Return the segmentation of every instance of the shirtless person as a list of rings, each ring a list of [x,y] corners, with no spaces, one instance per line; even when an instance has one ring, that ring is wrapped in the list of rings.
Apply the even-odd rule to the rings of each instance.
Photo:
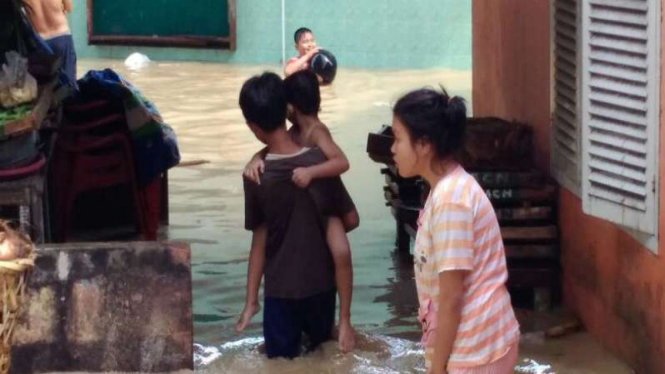
[[[71,82],[76,82],[76,57],[73,39],[67,21],[66,14],[72,11],[72,0],[26,0],[29,6],[28,13],[31,23],[36,32],[43,38],[52,50],[54,54],[62,56],[63,62],[63,70],[69,78]]]

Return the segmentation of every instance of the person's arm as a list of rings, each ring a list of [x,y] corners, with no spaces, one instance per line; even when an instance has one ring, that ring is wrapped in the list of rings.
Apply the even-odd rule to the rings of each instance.
[[[245,305],[236,324],[235,330],[239,333],[244,331],[251,321],[252,317],[260,311],[260,304],[258,300],[258,296],[264,269],[265,261],[265,249],[267,237],[267,230],[264,224],[253,230],[252,241],[248,263],[247,282],[246,288]]]
[[[240,332],[244,330],[250,322],[252,317],[259,311],[258,295],[264,268],[265,258],[265,248],[267,240],[267,230],[263,218],[263,213],[259,195],[258,186],[247,178],[243,178],[243,184],[245,203],[245,229],[252,231],[252,240],[249,258],[245,302],[245,306],[236,324],[236,331]]]
[[[264,148],[255,154],[253,156],[246,166],[242,174],[259,185],[260,183],[260,174],[264,172],[265,168],[264,159],[268,152],[268,148],[264,146]]]
[[[305,55],[301,56],[295,60],[288,62],[284,68],[284,72],[285,78],[289,76],[300,70],[302,66],[310,60],[315,54],[319,52],[319,48],[314,48],[306,53]]]
[[[63,10],[65,14],[67,14],[71,13],[73,9],[73,5],[71,0],[63,0]]]
[[[432,365],[429,374],[443,374],[447,373],[447,364],[453,348],[460,322],[463,303],[464,289],[463,285],[465,276],[467,271],[446,271],[439,274],[439,308],[437,314],[437,328],[435,333],[434,354]]]
[[[267,230],[264,224],[253,231],[252,240],[249,259],[247,280],[246,305],[254,305],[258,304],[258,298],[259,290],[264,269],[265,259],[265,252],[267,236]]]
[[[313,142],[326,156],[327,160],[319,164],[304,168],[299,168],[294,170],[294,182],[299,186],[304,188],[308,186],[311,180],[315,179],[339,176],[349,169],[349,162],[342,150],[335,144],[329,131],[325,126],[321,126],[312,133]]]

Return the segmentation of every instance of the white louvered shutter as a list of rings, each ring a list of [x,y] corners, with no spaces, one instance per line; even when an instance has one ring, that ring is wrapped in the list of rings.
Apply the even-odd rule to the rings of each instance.
[[[554,176],[561,185],[579,195],[580,191],[580,166],[581,159],[580,148],[581,140],[579,102],[580,98],[579,79],[581,66],[579,48],[580,33],[579,12],[580,0],[555,0],[554,5],[554,68],[555,76],[554,93],[555,103],[553,119],[551,170]]]
[[[582,11],[582,72],[582,120],[583,134],[582,193],[584,212],[644,233],[655,234],[657,226],[657,165],[659,124],[660,0],[584,0]]]

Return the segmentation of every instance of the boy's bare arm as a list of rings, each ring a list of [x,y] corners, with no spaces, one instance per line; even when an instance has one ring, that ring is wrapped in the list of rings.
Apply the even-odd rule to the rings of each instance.
[[[248,269],[246,299],[246,304],[253,304],[258,302],[258,295],[264,268],[265,260],[265,251],[267,236],[267,229],[265,225],[263,225],[253,231],[252,242],[250,252]]]
[[[300,70],[300,68],[303,64],[307,62],[307,60],[304,55],[303,57],[297,59],[297,60],[287,63],[285,67],[284,68],[284,73],[285,77],[287,77],[291,75]]]
[[[306,53],[306,54],[287,64],[284,68],[284,72],[285,78],[299,71],[303,65],[309,61],[319,50],[319,48],[314,48]]]
[[[265,260],[265,247],[267,235],[267,231],[265,225],[263,225],[253,231],[252,242],[250,253],[248,268],[247,283],[245,306],[236,324],[236,332],[240,333],[248,326],[253,316],[258,313],[260,309],[260,305],[258,301],[258,295],[262,277]]]
[[[319,147],[328,160],[320,164],[308,167],[313,179],[339,176],[349,169],[349,163],[344,153],[333,140],[329,130],[323,125],[315,129],[312,134],[312,140],[315,145]]]

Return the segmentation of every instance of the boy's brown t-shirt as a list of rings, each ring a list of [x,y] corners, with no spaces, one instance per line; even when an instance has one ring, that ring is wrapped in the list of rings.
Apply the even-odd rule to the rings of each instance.
[[[334,266],[326,240],[326,216],[336,215],[340,216],[355,208],[339,177],[313,180],[307,189],[301,189],[292,182],[293,169],[319,164],[326,160],[325,155],[317,148],[312,148],[294,156],[274,160],[266,159],[260,186],[244,177],[245,207],[245,229],[253,230],[264,224],[268,227],[265,268],[265,296],[290,299],[301,299],[334,289]]]

